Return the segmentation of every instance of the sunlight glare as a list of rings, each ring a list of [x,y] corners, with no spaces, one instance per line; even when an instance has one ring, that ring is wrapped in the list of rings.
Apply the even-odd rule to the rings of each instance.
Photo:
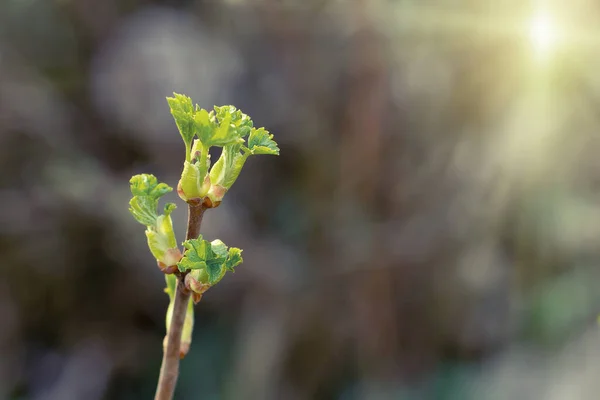
[[[531,19],[529,35],[531,43],[536,53],[543,55],[547,54],[556,47],[558,40],[558,34],[557,29],[551,17],[546,12],[539,12]]]

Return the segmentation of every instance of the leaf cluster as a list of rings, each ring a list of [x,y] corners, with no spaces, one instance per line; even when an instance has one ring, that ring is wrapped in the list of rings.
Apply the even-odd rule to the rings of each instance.
[[[210,204],[218,205],[225,194],[231,187],[239,175],[245,162],[250,155],[266,154],[271,155],[279,155],[279,147],[273,139],[273,135],[263,128],[255,128],[253,122],[250,117],[232,105],[216,106],[210,111],[193,104],[191,98],[174,92],[174,97],[167,98],[170,109],[186,148],[186,157],[178,191],[179,195],[186,201],[207,197],[211,200]],[[223,147],[221,155],[211,168],[209,149],[213,146]]]
[[[198,239],[192,239],[184,242],[184,246],[186,250],[183,257],[177,265],[181,272],[191,271],[195,271],[196,278],[200,283],[211,286],[220,281],[227,271],[233,272],[235,267],[243,262],[241,249],[233,247],[228,248],[221,240],[214,240],[210,242],[206,240],[200,235]]]

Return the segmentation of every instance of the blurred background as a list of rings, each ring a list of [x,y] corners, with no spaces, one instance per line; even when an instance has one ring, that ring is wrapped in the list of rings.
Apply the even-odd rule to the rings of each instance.
[[[222,206],[206,213],[202,234],[244,249],[244,264],[206,294],[197,308],[192,350],[182,363],[176,399],[572,400],[598,399],[600,391],[600,340],[596,319],[600,309],[600,75],[600,3],[589,0],[560,1],[408,0],[371,1],[283,0],[0,0],[0,400],[152,399],[159,370],[168,297],[163,293],[164,280],[146,246],[143,229],[128,213],[129,177],[146,171],[175,187],[182,167],[184,148],[164,99],[174,91],[187,94],[202,107],[233,103],[270,131],[281,146],[281,157],[252,157]],[[179,239],[184,238],[186,208],[173,192],[167,198],[180,204],[174,218]]]

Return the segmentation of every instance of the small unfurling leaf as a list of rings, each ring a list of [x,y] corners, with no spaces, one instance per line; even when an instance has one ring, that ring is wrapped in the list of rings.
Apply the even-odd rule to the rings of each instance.
[[[279,155],[279,149],[277,143],[272,139],[273,135],[263,128],[255,129],[253,128],[250,133],[248,140],[248,147],[253,154],[258,154]]]
[[[184,256],[178,264],[180,271],[199,269],[206,269],[206,260],[211,258],[212,249],[210,247],[210,243],[202,239],[202,234],[196,239],[186,240],[183,244],[185,248]]]
[[[182,259],[177,265],[182,272],[191,271],[197,290],[202,289],[202,293],[209,287],[219,282],[228,270],[232,272],[234,267],[242,262],[241,254],[241,250],[236,248],[229,248],[220,240],[216,240],[209,242],[200,238],[194,239],[184,242],[184,246],[186,250]],[[191,290],[195,290],[193,286]]]
[[[194,110],[191,98],[180,94],[174,93],[174,97],[168,97],[167,99],[170,109],[181,136],[184,141],[186,147],[186,151],[189,152],[192,141],[196,133],[196,128],[194,120]],[[186,153],[186,160],[188,156]]]
[[[154,225],[158,217],[157,209],[158,205],[158,199],[173,189],[164,183],[158,183],[157,179],[154,175],[148,174],[134,175],[130,180],[130,189],[133,196],[129,203],[130,207],[129,210],[137,221],[145,226]]]
[[[166,203],[163,214],[159,215],[157,210],[159,198],[173,189],[164,183],[159,183],[155,176],[148,174],[141,174],[131,178],[130,183],[130,187],[133,197],[130,201],[130,211],[136,220],[147,227],[145,232],[150,250],[159,263],[162,269],[176,264],[181,259],[181,253],[178,247],[174,232],[170,215],[177,206],[173,203]]]
[[[210,139],[217,126],[214,116],[205,109],[197,108],[194,116],[194,120],[196,131],[197,136],[204,146],[210,146]]]
[[[226,258],[225,265],[226,269],[233,272],[235,267],[243,262],[243,259],[241,255],[242,251],[241,249],[233,247],[231,247],[228,251],[227,260]]]
[[[221,201],[224,195],[231,187],[238,177],[245,162],[250,153],[240,153],[241,146],[238,144],[224,146],[221,156],[213,166],[210,172],[210,181],[212,186],[208,195],[214,203],[216,201]]]
[[[219,121],[224,121],[222,120],[228,119],[232,129],[234,129],[239,137],[242,138],[246,137],[250,132],[250,131],[253,126],[253,122],[248,115],[244,114],[241,110],[236,109],[235,107],[230,105],[224,106],[215,106],[214,110]]]

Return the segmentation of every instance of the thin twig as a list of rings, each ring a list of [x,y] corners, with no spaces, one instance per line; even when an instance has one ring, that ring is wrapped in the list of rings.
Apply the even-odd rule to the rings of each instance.
[[[185,286],[185,273],[180,273],[176,271],[177,281],[173,311],[166,347],[163,356],[159,379],[155,396],[155,400],[172,400],[177,381],[179,372],[179,364],[181,356],[180,349],[182,332],[187,310],[187,306],[190,298],[191,293]],[[188,210],[188,223],[186,236],[186,240],[198,238],[202,220],[205,209],[202,204],[195,205],[190,204]]]

